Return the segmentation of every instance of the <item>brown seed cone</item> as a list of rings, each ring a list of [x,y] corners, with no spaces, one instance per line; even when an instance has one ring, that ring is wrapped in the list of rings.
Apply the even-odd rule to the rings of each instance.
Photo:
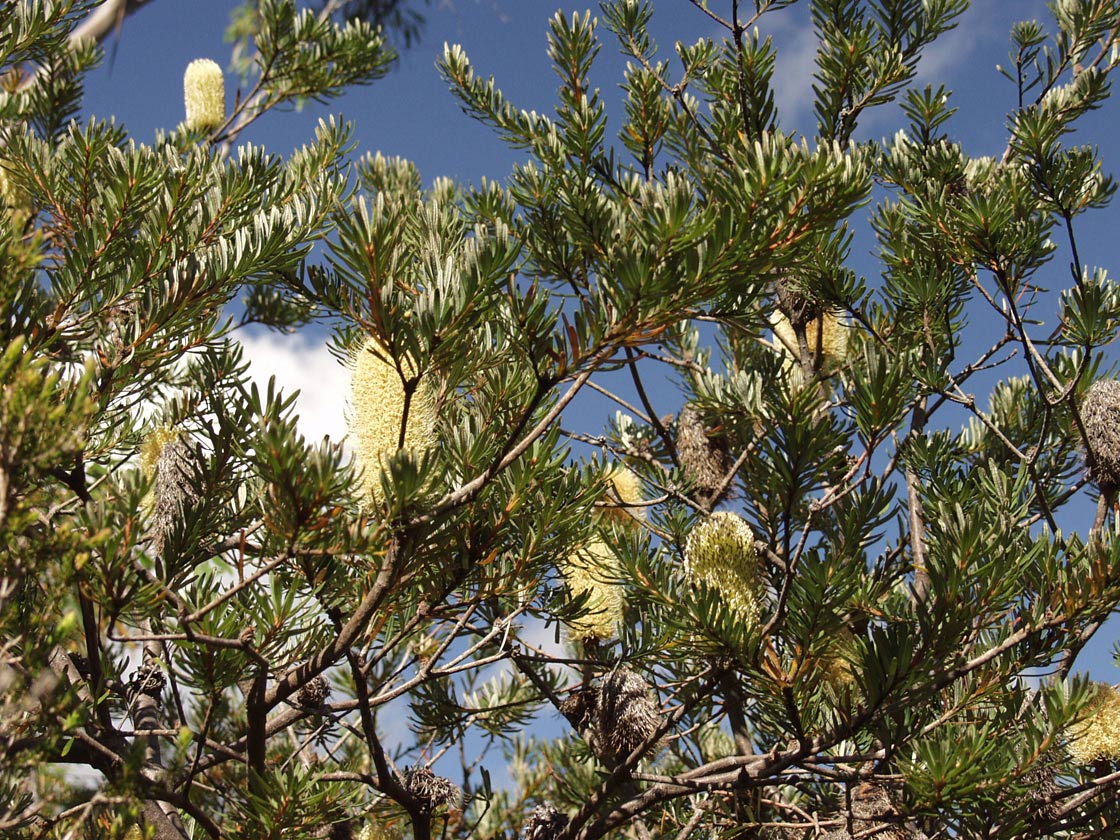
[[[730,467],[727,442],[720,437],[709,435],[699,411],[690,406],[685,406],[678,415],[676,447],[682,471],[688,481],[697,500],[709,510],[724,497],[727,491],[721,492],[722,483]]]
[[[322,705],[330,694],[330,685],[322,676],[316,676],[298,690],[297,697],[298,702],[302,707],[315,708]]]
[[[561,813],[547,801],[536,807],[522,829],[521,836],[526,840],[553,840],[566,828],[569,822],[569,817]]]
[[[595,719],[598,707],[599,689],[595,687],[576,689],[558,705],[558,709],[565,717],[576,731],[582,733],[590,728]]]
[[[661,716],[655,696],[651,688],[639,674],[627,668],[621,668],[609,675],[603,683],[600,690],[596,720],[596,741],[605,758],[621,761],[655,734],[661,725]]]
[[[442,805],[447,805],[455,810],[462,805],[462,789],[449,780],[436,775],[430,769],[423,767],[411,767],[404,770],[403,785],[420,803],[427,811],[433,811]]]
[[[1089,478],[1098,485],[1102,493],[1109,494],[1120,488],[1120,381],[1113,379],[1098,380],[1088,390],[1081,404],[1080,413],[1085,429],[1088,445],[1084,456]]]

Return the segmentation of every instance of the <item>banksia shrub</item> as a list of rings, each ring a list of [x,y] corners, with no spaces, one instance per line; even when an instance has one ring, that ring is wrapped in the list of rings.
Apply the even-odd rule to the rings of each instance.
[[[722,490],[723,481],[730,467],[726,442],[721,437],[709,435],[699,411],[686,405],[678,415],[676,446],[682,472],[689,483],[696,498],[705,508],[710,508],[726,495],[726,491]]]
[[[1111,493],[1120,487],[1120,381],[1113,379],[1098,380],[1088,390],[1079,409],[1084,426],[1088,445],[1085,454],[1085,460],[1090,479],[1095,482],[1103,493]]]
[[[623,614],[624,600],[622,587],[615,581],[619,572],[617,558],[601,538],[596,538],[570,555],[562,565],[561,570],[570,594],[574,598],[585,596],[582,615],[570,620],[568,625],[572,639],[586,643],[592,643],[614,639]]]
[[[351,442],[359,465],[363,471],[363,488],[368,499],[377,505],[384,502],[380,475],[387,467],[389,459],[402,448],[415,457],[435,445],[436,403],[434,388],[422,378],[411,395],[407,394],[400,374],[377,341],[370,338],[350,360],[351,377],[347,419]],[[402,446],[401,425],[405,426]]]
[[[225,92],[223,71],[217,63],[209,59],[196,59],[188,65],[184,75],[185,122],[188,128],[199,130],[212,129],[222,124],[225,119]]]
[[[621,465],[616,465],[609,474],[608,505],[604,510],[608,517],[622,524],[632,525],[640,521],[645,521],[646,515],[640,480],[631,470]]]
[[[1106,684],[1096,684],[1097,691],[1079,719],[1069,727],[1067,749],[1072,759],[1079,764],[1089,764],[1098,760],[1120,760],[1120,692]]]
[[[684,553],[685,571],[692,583],[704,583],[716,592],[727,607],[740,616],[745,624],[754,624],[758,621],[760,586],[759,567],[754,544],[754,534],[742,518],[732,512],[716,512],[694,526],[686,541]]]

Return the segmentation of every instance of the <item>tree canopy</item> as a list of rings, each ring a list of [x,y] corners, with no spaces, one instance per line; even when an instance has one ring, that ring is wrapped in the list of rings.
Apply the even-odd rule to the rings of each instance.
[[[1081,263],[1082,217],[1108,206],[1116,189],[1096,148],[1073,136],[1087,111],[1112,108],[1109,77],[1120,63],[1120,2],[1055,0],[1050,21],[1015,24],[1005,71],[1015,92],[1002,155],[976,158],[955,138],[952,91],[915,81],[923,51],[968,18],[968,0],[806,0],[816,41],[812,126],[787,125],[774,102],[775,45],[766,28],[796,0],[693,4],[723,35],[663,51],[649,36],[653,2],[624,0],[552,18],[547,49],[559,81],[552,114],[523,110],[457,46],[447,46],[438,69],[464,109],[525,159],[479,184],[424,178],[408,160],[363,152],[343,117],[327,120],[288,157],[242,141],[245,128],[279,106],[330,99],[389,73],[396,55],[377,21],[412,39],[417,11],[402,3],[252,1],[230,27],[243,93],[230,102],[220,64],[198,61],[187,70],[185,122],[144,144],[117,123],[79,117],[85,75],[106,57],[95,39],[70,37],[98,8],[92,0],[22,0],[0,6],[0,661],[0,836],[39,838],[600,838],[1082,838],[1115,836],[1120,818],[1120,692],[1088,678],[1078,656],[1120,604],[1120,382],[1108,354],[1120,328],[1120,289],[1103,268]],[[288,393],[251,382],[239,338],[248,325],[325,330],[350,379],[347,441],[304,439]],[[627,55],[622,111],[610,115],[591,72],[604,46]],[[890,105],[904,120],[883,142],[862,139],[861,120]],[[873,233],[878,274],[863,277],[850,253],[857,228]],[[608,417],[572,410],[591,391],[615,400]]]

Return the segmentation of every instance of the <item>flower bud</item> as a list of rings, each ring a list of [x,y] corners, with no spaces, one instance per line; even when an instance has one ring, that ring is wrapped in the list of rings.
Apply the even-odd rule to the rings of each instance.
[[[225,119],[225,98],[224,77],[221,67],[211,59],[196,59],[188,65],[184,75],[184,96],[187,127],[191,129],[212,129],[222,124]]]

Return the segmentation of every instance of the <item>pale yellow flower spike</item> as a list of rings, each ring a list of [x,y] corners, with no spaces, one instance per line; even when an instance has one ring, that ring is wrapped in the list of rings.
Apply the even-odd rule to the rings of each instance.
[[[139,451],[141,469],[146,478],[150,478],[154,475],[161,456],[165,448],[168,444],[181,438],[181,430],[168,426],[162,426],[155,429],[144,438]]]
[[[1101,759],[1115,760],[1120,758],[1120,692],[1106,684],[1097,684],[1097,692],[1086,708],[1082,717],[1069,727],[1068,753],[1077,764],[1088,764]]]
[[[561,569],[571,595],[575,597],[588,595],[584,605],[584,614],[570,622],[569,627],[572,637],[579,641],[607,641],[616,637],[618,626],[622,619],[624,600],[622,586],[612,581],[619,573],[617,558],[602,539],[596,537],[591,542],[568,557]]]
[[[629,469],[617,464],[608,475],[610,491],[609,496],[609,504],[605,511],[608,516],[623,524],[633,525],[640,521],[644,522],[646,518],[646,509],[642,504],[644,500],[640,479]]]
[[[717,592],[727,607],[740,615],[745,623],[754,624],[759,616],[759,584],[758,563],[754,546],[754,534],[742,518],[732,512],[716,512],[693,528],[686,541],[684,556],[686,573],[694,583],[704,583]]]
[[[821,369],[825,374],[834,371],[844,363],[847,355],[847,347],[850,328],[843,320],[839,311],[824,312],[820,318],[809,321],[805,330],[809,350],[815,353],[819,346],[821,357]],[[786,316],[778,309],[771,314],[771,323],[776,343],[782,351],[796,361],[800,359],[800,352],[796,333]]]
[[[363,470],[363,486],[369,499],[378,504],[382,503],[381,473],[387,466],[388,459],[398,451],[406,394],[400,374],[375,339],[369,339],[350,360],[351,378],[347,420],[351,442],[359,465]],[[422,378],[408,404],[408,415],[403,448],[414,456],[431,449],[436,443],[436,404],[434,388]]]
[[[187,127],[193,129],[212,129],[222,124],[226,118],[224,77],[221,67],[211,59],[196,59],[187,66],[184,76],[184,95]]]

